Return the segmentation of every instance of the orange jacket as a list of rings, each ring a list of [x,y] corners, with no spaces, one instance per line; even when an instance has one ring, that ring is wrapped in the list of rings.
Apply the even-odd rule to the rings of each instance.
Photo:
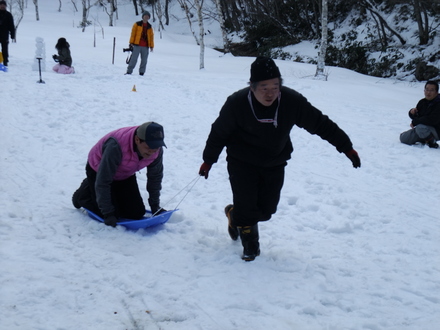
[[[139,45],[140,40],[141,38],[143,27],[143,21],[138,21],[133,24],[132,30],[129,42],[130,44]],[[154,48],[154,34],[153,29],[150,23],[147,23],[147,29],[148,47],[150,48]]]

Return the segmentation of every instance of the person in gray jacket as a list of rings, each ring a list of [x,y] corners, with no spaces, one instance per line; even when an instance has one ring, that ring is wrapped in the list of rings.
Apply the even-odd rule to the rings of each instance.
[[[106,225],[116,226],[119,218],[140,219],[144,216],[146,209],[140,194],[136,178],[136,172],[147,167],[147,183],[146,188],[149,194],[148,201],[153,215],[166,211],[160,205],[160,194],[163,175],[163,147],[165,147],[163,126],[154,122],[147,122],[139,126],[124,127],[110,132],[100,139],[90,150],[86,167],[86,177],[79,188],[72,196],[73,205],[77,208],[83,207],[93,212],[104,219]]]

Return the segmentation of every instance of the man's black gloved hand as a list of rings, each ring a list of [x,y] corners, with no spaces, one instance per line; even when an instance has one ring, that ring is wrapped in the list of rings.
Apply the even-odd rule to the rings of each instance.
[[[203,162],[199,170],[199,174],[200,176],[204,176],[206,180],[208,178],[209,172],[212,166],[213,165],[205,162]]]
[[[361,167],[361,162],[357,152],[353,149],[349,150],[350,151],[345,152],[345,154],[352,162],[354,168],[358,168]]]
[[[116,227],[118,219],[117,218],[112,212],[111,214],[105,215],[104,218],[104,223],[108,226]]]

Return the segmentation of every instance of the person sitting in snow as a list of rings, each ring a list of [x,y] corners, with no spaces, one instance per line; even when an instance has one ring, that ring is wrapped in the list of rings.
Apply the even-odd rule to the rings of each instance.
[[[409,110],[409,116],[412,120],[410,125],[411,129],[400,134],[400,141],[405,144],[412,145],[418,143],[426,144],[431,148],[438,148],[439,146],[437,142],[440,136],[440,105],[439,84],[435,81],[428,81],[425,85],[424,92],[425,98],[421,99],[417,104],[416,107]]]
[[[147,167],[147,181],[146,188],[149,194],[148,202],[154,215],[166,211],[160,207],[160,193],[162,185],[163,171],[163,161],[164,133],[163,127],[159,124],[154,122],[147,122],[139,126],[127,127],[118,129],[107,134],[98,141],[89,152],[86,168],[86,177],[72,196],[73,205],[77,208],[83,207],[93,212],[103,218],[106,225],[116,227],[119,218],[141,219],[146,212],[145,206],[136,181],[136,172]]]
[[[73,67],[72,66],[72,59],[70,51],[70,46],[66,39],[64,38],[59,38],[57,43],[55,47],[58,51],[58,55],[53,55],[54,62],[58,62],[53,68],[54,71],[61,74],[70,74],[75,72]]]
[[[243,247],[242,260],[253,261],[260,253],[259,242],[258,221],[268,221],[276,211],[284,179],[285,168],[293,150],[290,133],[294,125],[305,129],[312,134],[316,134],[333,145],[350,159],[355,169],[361,166],[360,159],[347,134],[325,115],[309,103],[306,98],[294,90],[283,86],[279,69],[271,58],[259,57],[251,64],[250,87],[240,90],[228,97],[212,127],[203,152],[203,162],[198,173],[207,179],[212,165],[217,162],[222,150],[226,146],[229,177],[233,195],[233,204],[225,206],[225,212],[228,219],[228,231],[232,240],[237,240],[240,236]]]

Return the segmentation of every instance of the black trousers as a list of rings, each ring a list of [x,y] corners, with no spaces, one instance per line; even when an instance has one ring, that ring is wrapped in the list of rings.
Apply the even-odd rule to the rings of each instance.
[[[3,50],[1,50],[3,58],[3,63],[6,67],[8,65],[8,61],[9,55],[8,48],[9,40],[2,40],[0,41],[2,49]]]
[[[285,168],[287,163],[274,167],[262,167],[254,166],[228,158],[228,166],[229,178],[233,196],[233,201],[234,207],[233,212],[234,226],[252,226],[256,224],[260,221],[268,221],[276,211],[280,198],[281,190],[284,182]]]
[[[111,194],[112,202],[115,208],[115,215],[120,218],[135,219],[141,219],[146,211],[144,203],[140,193],[135,174],[125,180],[117,181],[113,181],[111,185]],[[97,173],[87,163],[86,168],[86,172],[87,178],[84,180],[79,189],[78,200],[79,205],[86,208],[102,217],[103,215],[97,204],[96,199],[95,183]]]

